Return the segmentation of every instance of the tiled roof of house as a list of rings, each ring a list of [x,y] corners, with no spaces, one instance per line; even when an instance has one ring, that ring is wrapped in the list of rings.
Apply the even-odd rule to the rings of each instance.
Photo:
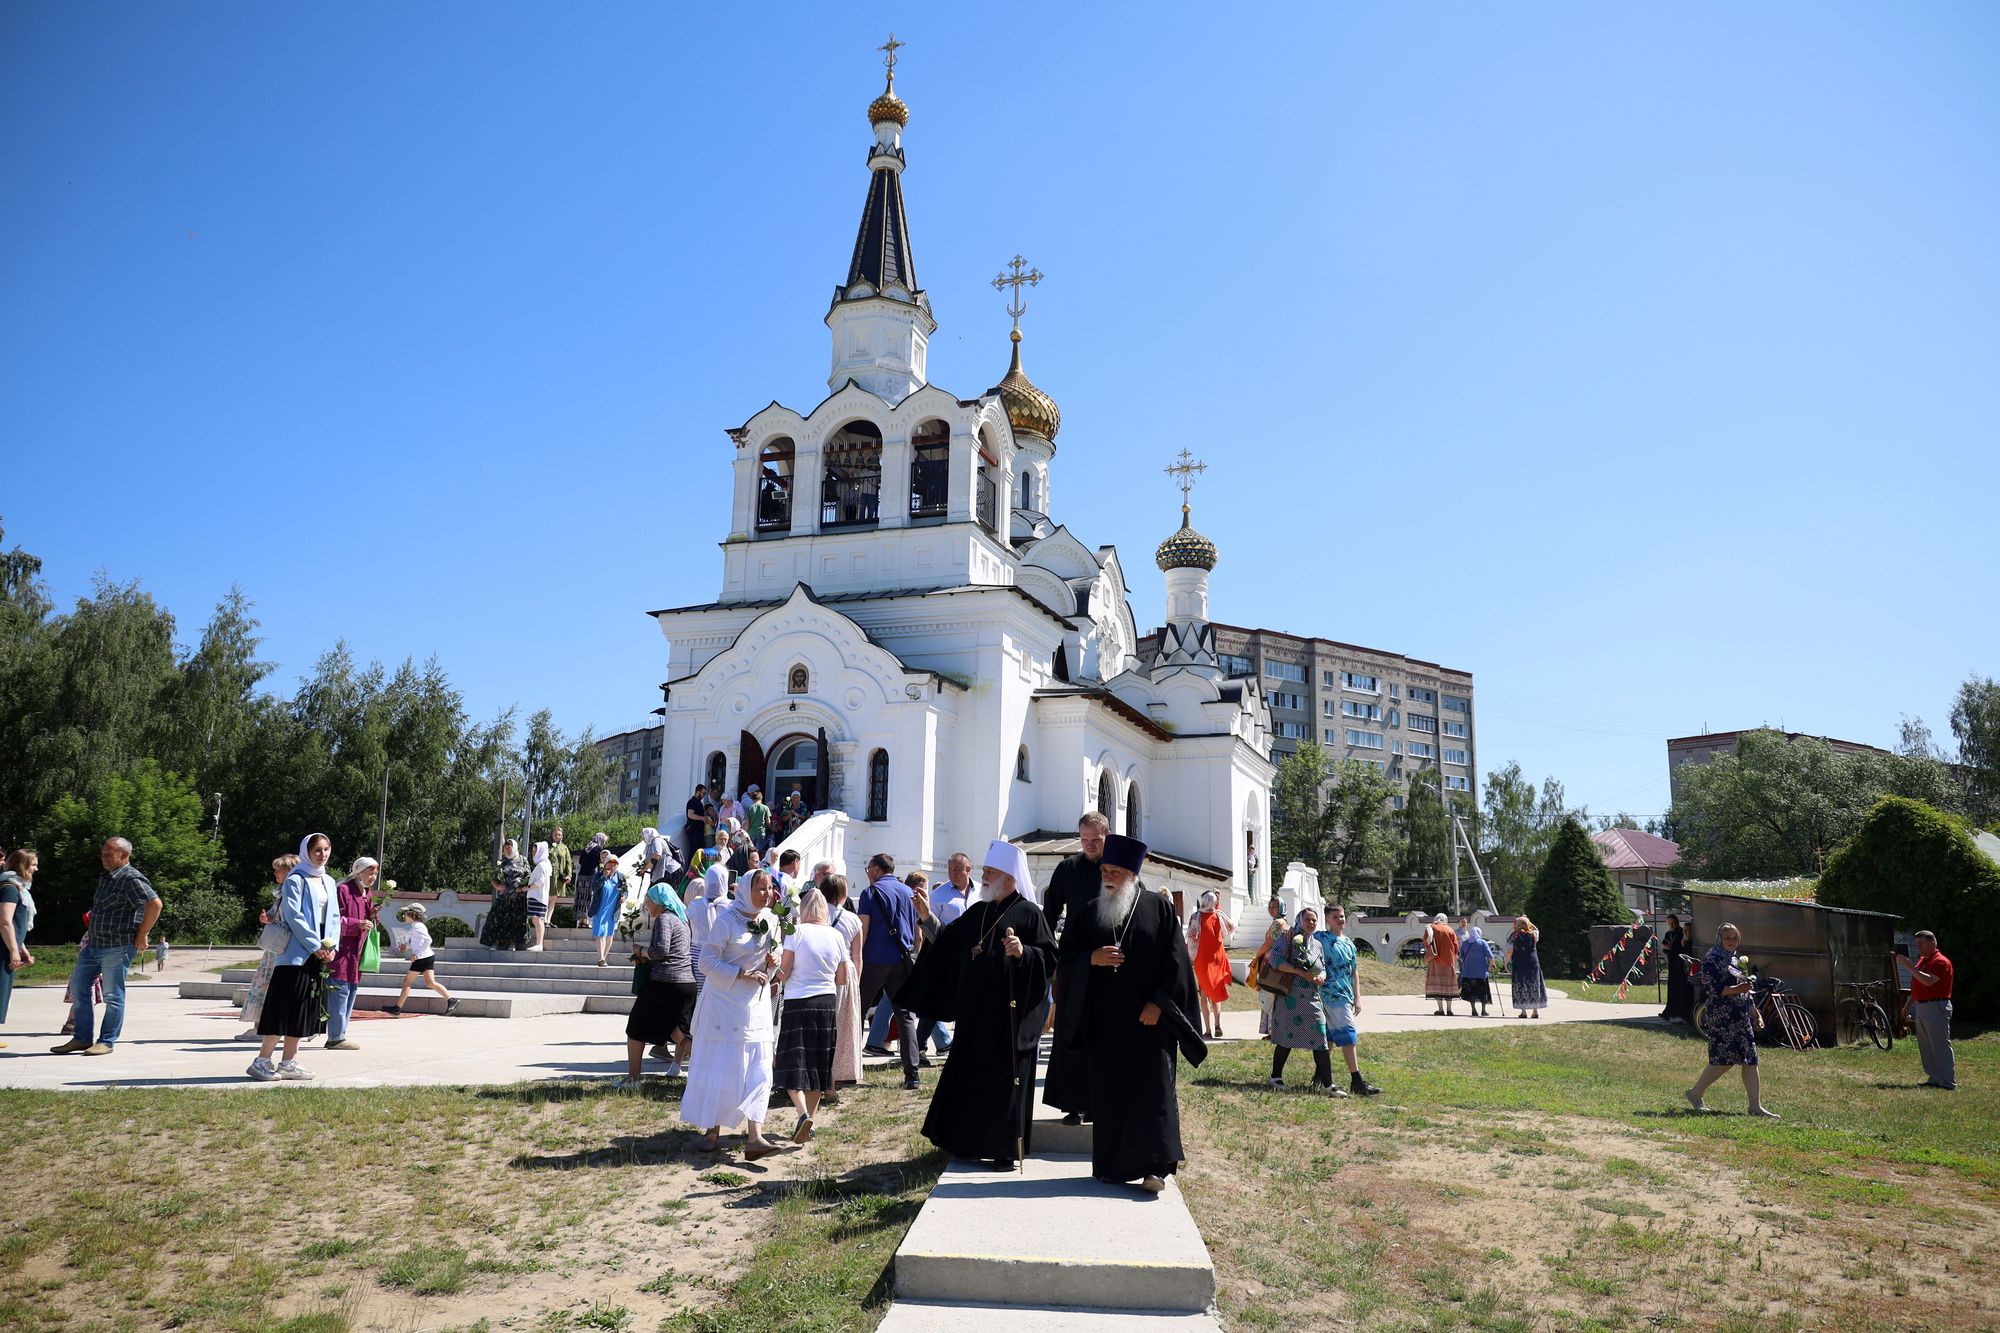
[[[1613,869],[1666,869],[1680,860],[1680,850],[1677,843],[1639,830],[1615,828],[1600,831],[1592,835],[1607,866]]]

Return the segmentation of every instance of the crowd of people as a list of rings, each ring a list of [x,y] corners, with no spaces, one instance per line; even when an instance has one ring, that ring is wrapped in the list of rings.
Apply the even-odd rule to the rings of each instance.
[[[648,827],[634,861],[638,906],[627,909],[628,880],[602,833],[572,856],[559,829],[523,859],[510,839],[500,849],[482,942],[495,949],[541,949],[552,894],[567,893],[607,967],[612,937],[630,934],[635,998],[626,1023],[626,1086],[639,1086],[648,1053],[685,1082],[678,1114],[712,1151],[740,1125],[748,1161],[783,1150],[763,1129],[776,1091],[794,1110],[790,1142],[810,1142],[821,1110],[862,1079],[862,1055],[896,1052],[904,1088],[915,1090],[933,1044],[944,1062],[923,1132],[954,1155],[1010,1169],[1030,1150],[1036,1056],[1045,1032],[1054,1034],[1043,1096],[1070,1123],[1091,1125],[1094,1175],[1157,1192],[1182,1158],[1175,1091],[1179,1060],[1199,1064],[1221,1031],[1235,927],[1209,892],[1184,923],[1169,898],[1141,881],[1148,849],[1091,811],[1078,821],[1079,851],[1060,862],[1041,893],[1019,846],[994,839],[973,879],[973,858],[955,852],[939,885],[876,852],[858,895],[829,862],[802,877],[798,853],[785,848],[769,866],[774,824],[753,786],[748,805],[724,798],[685,857],[672,839]],[[316,832],[276,861],[240,1038],[259,1043],[247,1076],[258,1081],[310,1081],[297,1059],[301,1045],[323,1034],[327,1051],[359,1050],[349,1033],[365,953],[379,947],[381,867],[362,855],[336,880],[330,839]],[[1288,921],[1274,898],[1269,928],[1249,970],[1261,1002],[1258,1030],[1273,1046],[1269,1085],[1280,1090],[1291,1051],[1312,1052],[1311,1091],[1336,1098],[1379,1094],[1359,1066],[1362,985],[1345,909],[1305,907]],[[99,876],[68,990],[74,1033],[53,1054],[110,1055],[123,1035],[127,975],[157,927],[162,902],[122,836],[101,844]],[[1697,979],[1709,1060],[1684,1098],[1698,1112],[1715,1082],[1738,1070],[1753,1117],[1777,1118],[1762,1102],[1756,1036],[1762,1022],[1738,927],[1725,923],[1691,979],[1681,961],[1689,933],[1673,915],[1664,934],[1669,1017],[1691,1021]],[[1506,967],[1516,1015],[1534,1019],[1548,1003],[1535,923],[1519,915],[1501,944],[1439,912],[1424,931],[1425,991],[1441,1017],[1462,1001],[1476,1017],[1491,1013],[1494,967]],[[1917,933],[1918,957],[1897,959],[1911,984],[1902,1016],[1917,1035],[1928,1087],[1956,1087],[1950,1036],[1952,967],[1931,931]],[[0,874],[0,1015],[4,1023],[15,971],[33,962],[35,851],[14,849]],[[390,947],[409,961],[394,1016],[419,980],[456,1014],[459,1003],[435,976],[436,952],[421,903],[399,908]],[[1345,1086],[1335,1080],[1331,1052],[1345,1062]]]

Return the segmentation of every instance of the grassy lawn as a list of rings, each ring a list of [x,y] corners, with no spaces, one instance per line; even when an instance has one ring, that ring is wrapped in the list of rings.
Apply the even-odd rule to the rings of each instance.
[[[64,985],[73,970],[79,949],[79,945],[40,945],[32,934],[29,939],[29,951],[35,958],[34,965],[16,972],[15,985]]]
[[[0,1326],[11,1333],[175,1329],[268,1333],[358,1333],[359,1329],[551,1333],[585,1330],[869,1329],[881,1318],[889,1259],[943,1164],[916,1133],[927,1103],[881,1077],[823,1116],[815,1144],[756,1164],[694,1152],[695,1133],[675,1122],[680,1083],[651,1082],[640,1094],[618,1094],[604,1082],[523,1084],[505,1088],[232,1091],[130,1090],[70,1094],[0,1091],[0,1115],[21,1129],[0,1150],[14,1198],[0,1243]],[[773,1112],[772,1126],[790,1129],[791,1114]]]
[[[1182,1087],[1187,1196],[1214,1255],[1229,1329],[1870,1329],[2000,1327],[2000,1300],[1992,1292],[2000,1242],[2000,1033],[1960,1042],[1961,1092],[1921,1091],[1914,1051],[1765,1052],[1765,1100],[1786,1117],[1776,1124],[1744,1118],[1742,1086],[1732,1077],[1708,1098],[1723,1114],[1694,1115],[1678,1098],[1705,1060],[1705,1044],[1675,1031],[1610,1024],[1363,1037],[1363,1069],[1388,1091],[1378,1099],[1335,1101],[1264,1091],[1270,1049],[1260,1043],[1221,1047]]]

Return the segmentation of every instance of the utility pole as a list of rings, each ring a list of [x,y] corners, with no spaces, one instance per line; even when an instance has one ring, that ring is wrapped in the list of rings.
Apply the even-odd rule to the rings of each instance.
[[[389,795],[389,767],[386,761],[383,772],[378,820],[378,834],[376,858],[378,865],[382,864],[385,855],[386,833],[386,824]]]
[[[522,849],[532,849],[531,826],[534,808],[535,794],[532,775],[526,779],[523,819],[522,837],[518,846]]]
[[[493,856],[495,863],[498,863],[505,837],[507,793],[507,778],[503,775],[500,785],[498,817],[496,827],[496,841]]]

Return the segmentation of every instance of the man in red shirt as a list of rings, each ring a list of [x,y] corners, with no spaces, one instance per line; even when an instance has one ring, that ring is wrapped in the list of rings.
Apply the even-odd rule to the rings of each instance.
[[[1935,934],[1927,930],[1917,932],[1914,938],[1920,953],[1915,964],[1899,956],[1897,962],[1911,974],[1910,996],[1904,1008],[1904,1019],[1915,1031],[1926,1076],[1924,1086],[1955,1091],[1955,1062],[1950,1040],[1952,1002],[1953,964],[1938,948]]]

